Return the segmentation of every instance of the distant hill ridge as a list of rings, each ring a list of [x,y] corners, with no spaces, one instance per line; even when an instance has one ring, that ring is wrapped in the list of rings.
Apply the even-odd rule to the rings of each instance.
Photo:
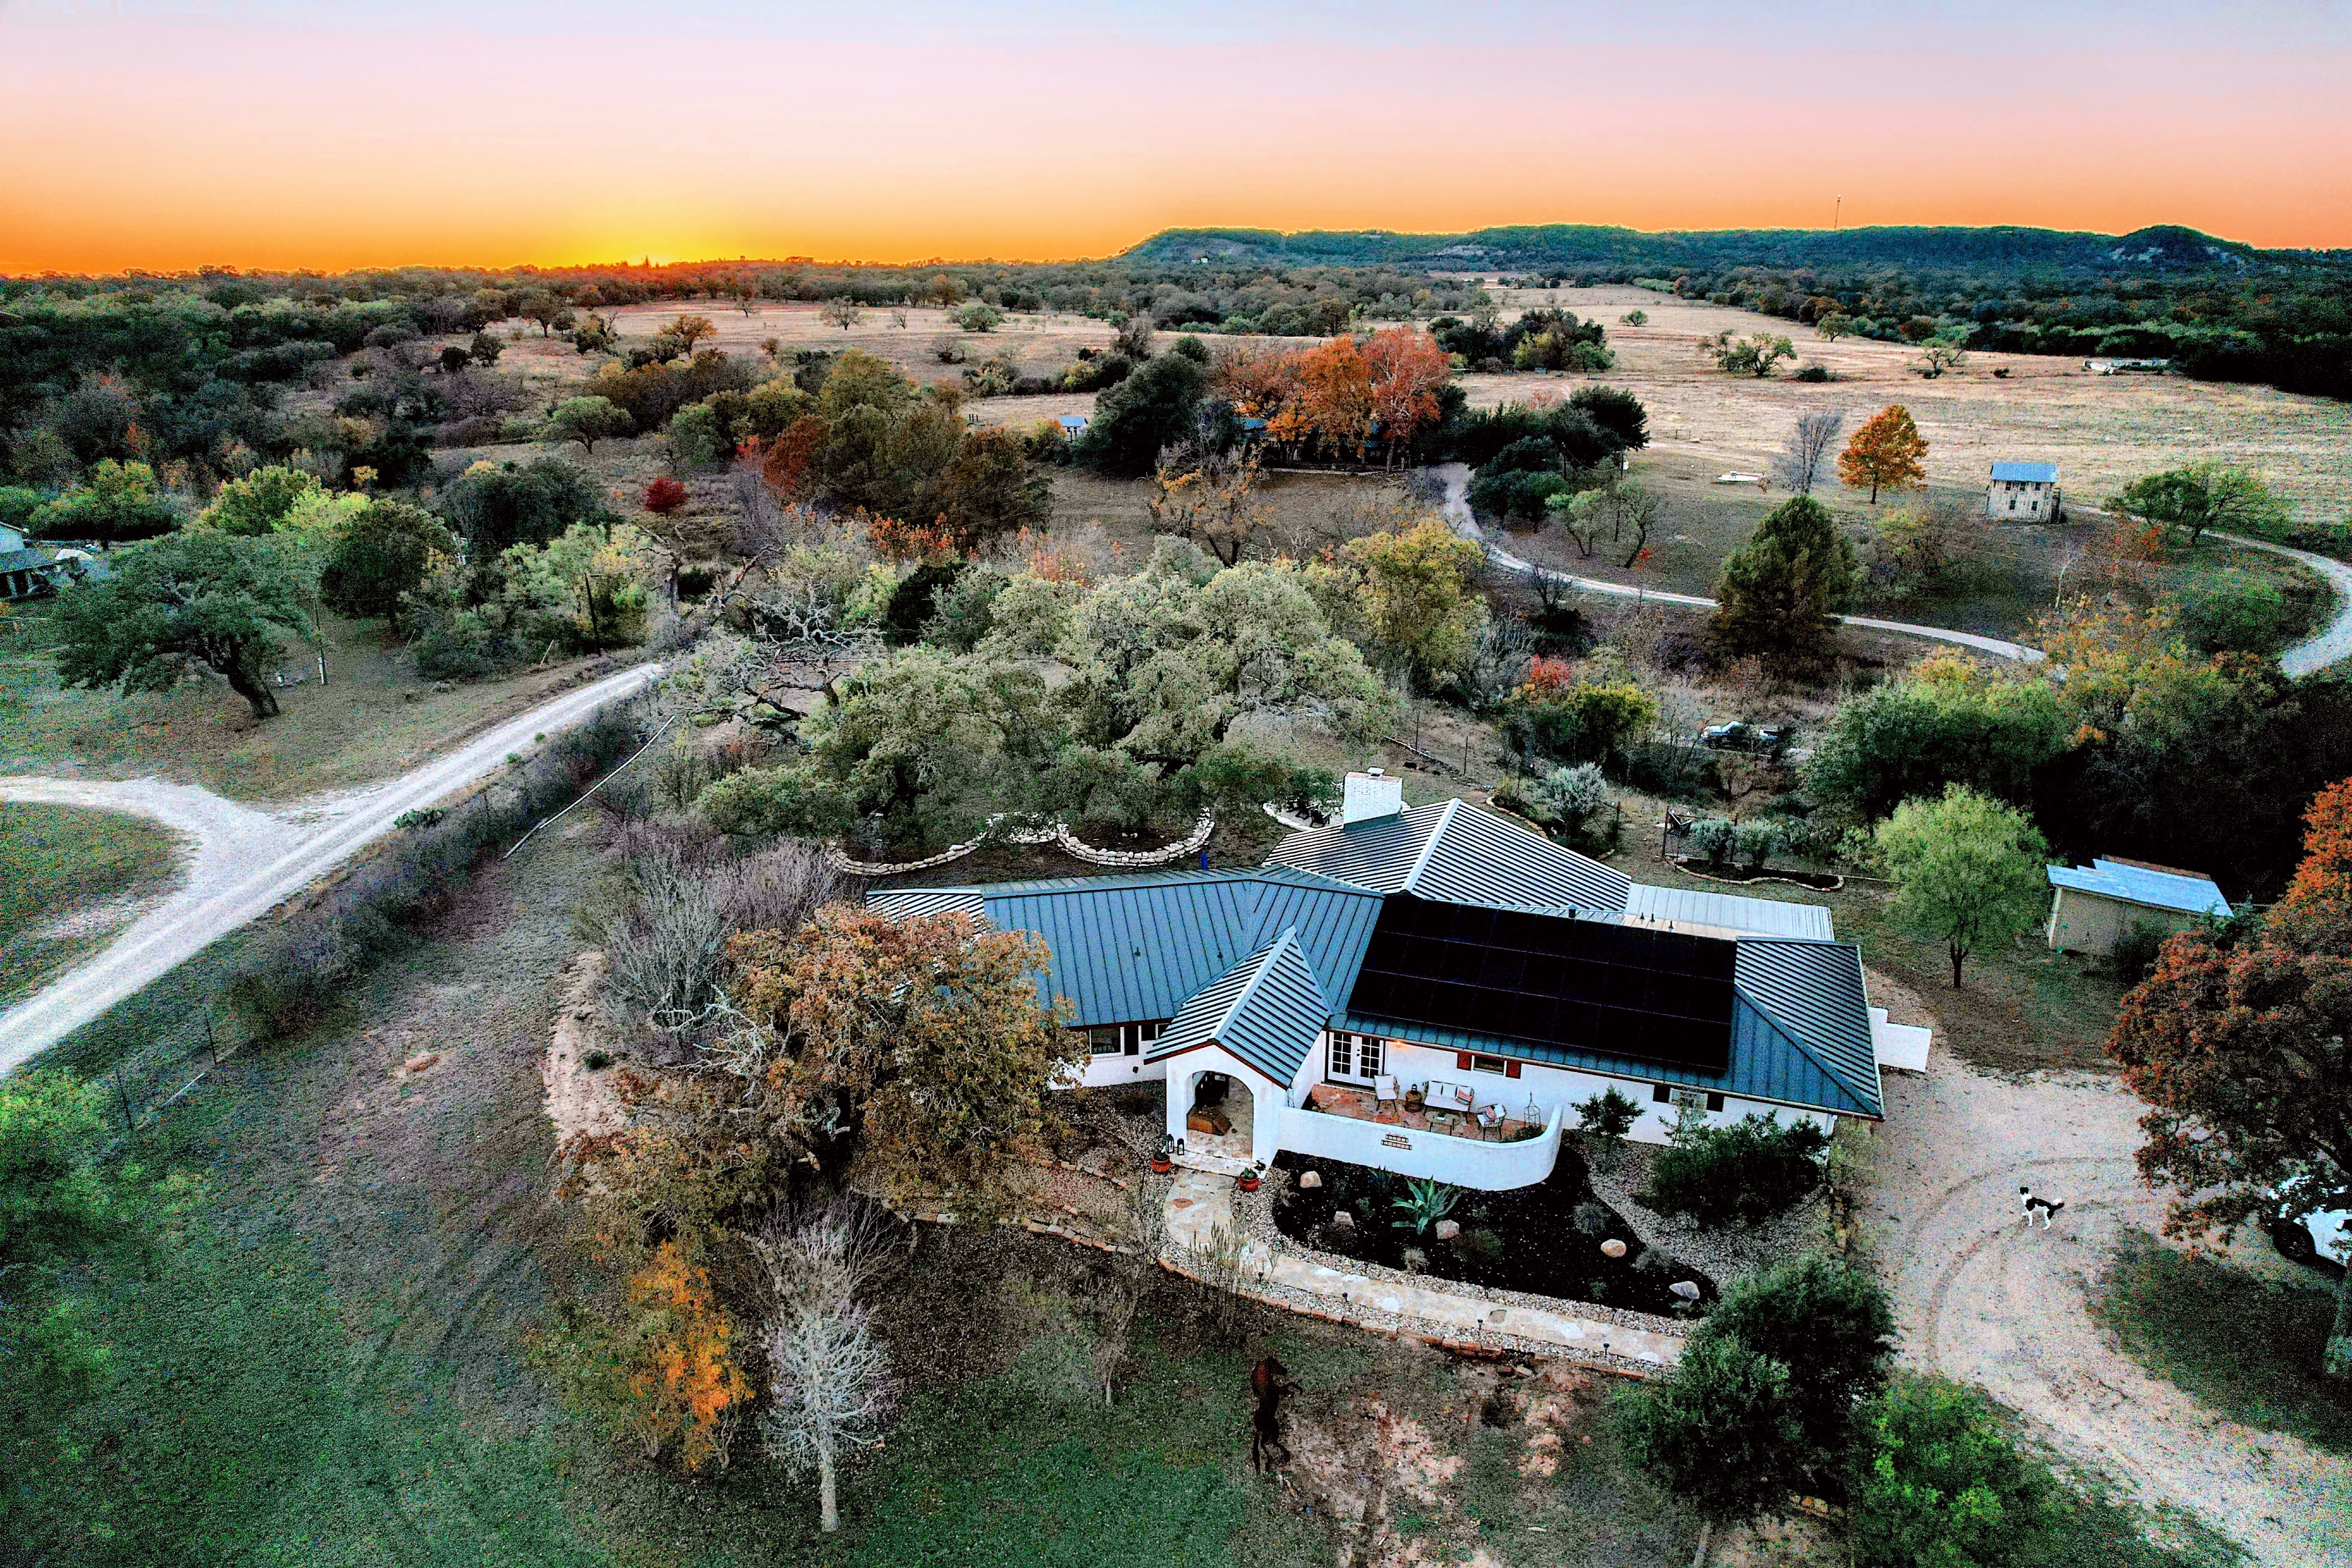
[[[2093,273],[2200,272],[2238,274],[2255,269],[2346,265],[2352,251],[2264,250],[2178,226],[2154,226],[2122,236],[2020,226],[1868,226],[1845,229],[1741,229],[1648,232],[1620,226],[1558,224],[1496,227],[1458,234],[1405,234],[1377,230],[1281,232],[1240,228],[1194,228],[1162,231],[1121,254],[1123,259],[1160,264],[1210,263],[1307,266],[1397,266],[1421,270],[1688,268],[1892,266],[1958,269],[2037,268]]]

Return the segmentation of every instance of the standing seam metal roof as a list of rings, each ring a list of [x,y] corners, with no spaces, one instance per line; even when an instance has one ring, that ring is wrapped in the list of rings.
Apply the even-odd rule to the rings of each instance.
[[[2057,477],[2057,466],[2053,463],[2013,461],[1998,461],[1991,465],[1991,479],[1996,482],[2055,483]]]
[[[1045,942],[1051,957],[1039,980],[1040,1000],[1069,999],[1077,1026],[1169,1019],[1241,956],[1255,952],[1286,928],[1296,928],[1299,946],[1327,994],[1342,995],[1351,985],[1378,917],[1381,897],[1358,887],[1288,868],[1064,879],[971,887],[887,889],[867,894],[869,907],[900,919],[959,910],[1001,930],[1033,931]]]
[[[1771,900],[1697,889],[1677,889],[1635,883],[1631,886],[1625,913],[1648,924],[1711,927],[1748,936],[1770,936],[1827,941],[1834,938],[1830,910],[1822,905]]]
[[[1750,940],[1738,942],[1733,976],[1741,994],[1873,1115],[1880,1114],[1883,1101],[1859,949],[1850,943],[1781,940]]]
[[[1212,1041],[1286,1089],[1315,1047],[1330,1010],[1293,930],[1287,930],[1187,1003],[1147,1052],[1147,1059],[1160,1060]]]
[[[1381,892],[1407,891],[1434,900],[1494,907],[1623,910],[1633,883],[1623,873],[1560,847],[1533,832],[1455,798],[1406,809],[1392,816],[1293,833],[1276,847],[1269,862],[1315,872]]]
[[[2227,917],[2231,909],[2217,885],[2209,879],[2189,874],[2158,871],[2095,858],[2090,868],[2073,868],[2056,865],[2046,867],[2047,880],[2055,886],[2154,908]]]

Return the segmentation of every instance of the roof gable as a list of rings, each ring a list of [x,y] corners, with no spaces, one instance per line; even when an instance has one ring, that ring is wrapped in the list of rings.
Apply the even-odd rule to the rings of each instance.
[[[1282,1087],[1289,1085],[1314,1047],[1330,1011],[1294,930],[1287,929],[1185,1004],[1147,1053],[1147,1059],[1160,1060],[1213,1042]]]
[[[1293,833],[1276,847],[1269,862],[1319,874],[1381,892],[1409,892],[1432,900],[1507,909],[1623,910],[1632,883],[1623,873],[1557,846],[1532,830],[1455,798],[1372,819]]]
[[[1859,950],[1852,943],[1773,939],[1740,941],[1733,976],[1743,999],[1869,1114],[1881,1115],[1883,1100]]]

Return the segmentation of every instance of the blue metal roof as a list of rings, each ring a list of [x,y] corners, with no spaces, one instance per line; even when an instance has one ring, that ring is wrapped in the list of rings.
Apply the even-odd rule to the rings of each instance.
[[[1623,910],[1632,883],[1623,873],[1555,845],[1537,833],[1456,798],[1410,808],[1386,816],[1293,833],[1277,845],[1268,863],[1298,868],[1381,892],[1403,891],[1438,901],[1539,910]]]
[[[1883,1114],[1858,949],[1829,940],[1829,911],[1816,905],[1645,887],[1492,815],[1451,800],[1352,826],[1292,834],[1265,868],[1088,876],[985,885],[872,890],[868,905],[900,917],[960,910],[1000,930],[1034,932],[1051,952],[1038,983],[1042,1000],[1069,999],[1077,1026],[1174,1019],[1151,1049],[1154,1058],[1212,1038],[1286,1085],[1324,1023],[1457,1049],[1474,1050],[1846,1114]],[[1389,892],[1437,901],[1626,923],[1689,925],[1738,932],[1730,1062],[1722,1074],[1358,1014],[1348,1004]]]
[[[1186,1004],[1147,1052],[1147,1059],[1160,1060],[1213,1041],[1280,1086],[1288,1087],[1315,1046],[1330,1011],[1294,929],[1287,929]]]
[[[2090,868],[2074,868],[2054,865],[2045,868],[2050,884],[2148,907],[2194,914],[2227,917],[2231,911],[2227,900],[2210,879],[2189,873],[2165,871],[2095,858]]]
[[[1685,930],[1706,928],[1748,936],[1773,936],[1825,941],[1834,939],[1831,912],[1825,906],[1696,889],[1667,888],[1634,883],[1630,887],[1625,911],[1629,922]]]
[[[1351,985],[1379,913],[1381,899],[1364,889],[1287,867],[1070,878],[956,888],[883,889],[867,894],[868,906],[900,918],[961,910],[1000,930],[1033,931],[1046,942],[1051,957],[1040,981],[1041,999],[1068,998],[1079,1026],[1169,1019],[1206,985],[1286,928],[1297,928],[1298,944],[1328,994],[1344,994]]]
[[[1755,1008],[1817,1068],[1830,1076],[1867,1114],[1880,1115],[1883,1100],[1859,950],[1851,943],[1780,940],[1743,940],[1738,945],[1733,978],[1743,1002]]]
[[[1991,478],[1993,481],[2053,484],[2057,481],[2057,466],[2053,463],[2002,461],[1991,465]]]

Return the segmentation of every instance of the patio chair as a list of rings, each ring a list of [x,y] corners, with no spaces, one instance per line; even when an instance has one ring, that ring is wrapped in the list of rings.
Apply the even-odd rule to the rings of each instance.
[[[1385,1074],[1377,1076],[1374,1080],[1375,1107],[1402,1102],[1402,1095],[1397,1076]]]
[[[1475,1117],[1478,1125],[1486,1134],[1493,1134],[1504,1118],[1499,1107],[1491,1103],[1478,1108]]]

